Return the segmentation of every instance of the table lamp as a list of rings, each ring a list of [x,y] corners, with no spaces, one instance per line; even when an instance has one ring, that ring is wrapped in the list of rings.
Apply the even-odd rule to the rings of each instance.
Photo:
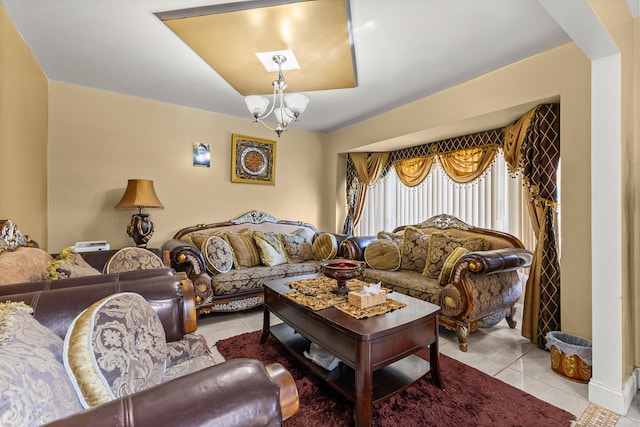
[[[139,209],[138,213],[133,214],[130,223],[127,228],[127,233],[134,241],[138,247],[146,248],[147,244],[154,232],[154,226],[150,219],[148,214],[141,213],[143,208],[154,209],[163,209],[164,207],[156,194],[152,180],[136,179],[129,179],[125,192],[121,199],[115,207],[118,209]]]

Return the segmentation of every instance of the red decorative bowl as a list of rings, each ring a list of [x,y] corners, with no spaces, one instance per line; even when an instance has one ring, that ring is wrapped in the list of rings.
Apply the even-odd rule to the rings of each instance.
[[[347,281],[355,278],[362,277],[365,266],[364,262],[344,259],[334,259],[330,260],[326,260],[321,262],[321,270],[325,276],[337,280],[338,286],[332,290],[333,292],[339,295],[346,295],[349,291],[347,284],[346,286]]]

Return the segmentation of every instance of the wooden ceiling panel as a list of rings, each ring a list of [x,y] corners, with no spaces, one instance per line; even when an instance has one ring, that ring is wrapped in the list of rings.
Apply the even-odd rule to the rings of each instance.
[[[351,41],[348,11],[348,3],[343,0],[319,0],[270,6],[262,8],[213,13],[197,16],[166,19],[162,21],[200,56],[233,87],[243,95],[272,93],[272,81],[277,80],[277,72],[267,72],[255,54],[260,52],[292,50],[301,69],[284,71],[289,93],[348,88],[356,87],[356,70]]]

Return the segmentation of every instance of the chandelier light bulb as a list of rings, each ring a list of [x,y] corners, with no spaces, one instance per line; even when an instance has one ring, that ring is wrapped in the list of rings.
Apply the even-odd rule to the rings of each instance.
[[[285,102],[287,107],[297,116],[304,112],[308,104],[309,100],[306,96],[299,94],[289,94],[285,96]]]
[[[249,110],[254,117],[260,116],[265,113],[269,105],[269,101],[266,97],[254,95],[245,97],[245,102]]]

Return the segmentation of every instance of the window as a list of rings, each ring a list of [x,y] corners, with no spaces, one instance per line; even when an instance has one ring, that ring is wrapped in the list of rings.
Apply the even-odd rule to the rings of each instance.
[[[507,166],[502,155],[497,154],[493,164],[479,179],[469,184],[457,184],[450,180],[436,159],[428,176],[418,187],[408,188],[400,182],[393,167],[386,175],[369,188],[361,220],[354,230],[355,235],[375,235],[378,231],[385,230],[389,231],[401,225],[417,224],[435,215],[443,213],[452,215],[473,226],[503,231],[518,237],[529,250],[535,248],[535,238],[529,217],[525,191],[519,173],[516,178],[509,175]]]

